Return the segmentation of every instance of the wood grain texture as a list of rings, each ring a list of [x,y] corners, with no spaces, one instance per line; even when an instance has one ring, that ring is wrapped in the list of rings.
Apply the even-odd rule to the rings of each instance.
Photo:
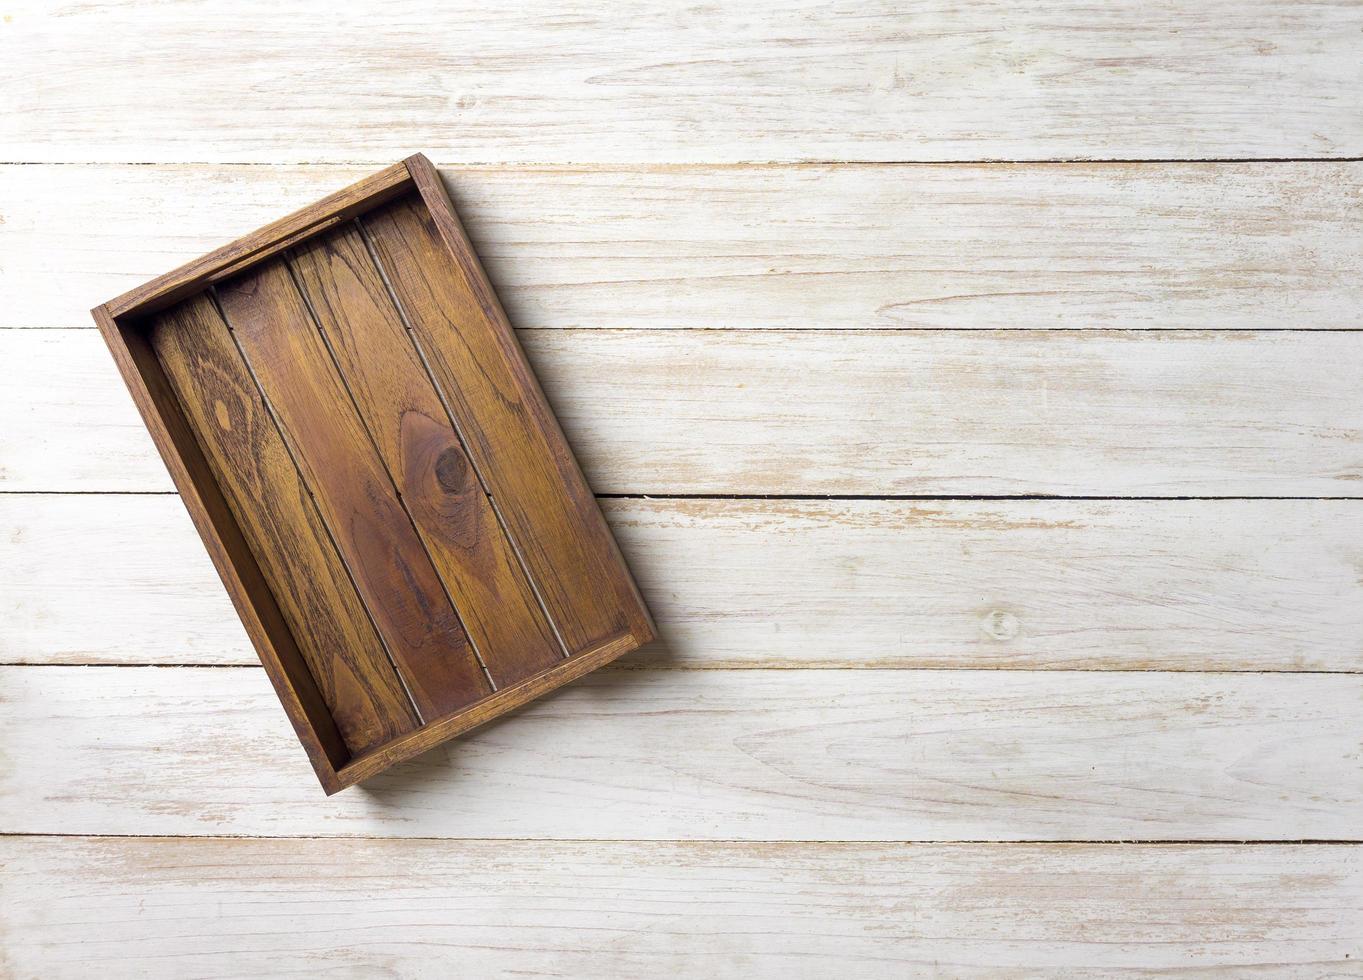
[[[605,8],[564,12],[545,1],[492,11],[482,4],[360,4],[342,11],[316,0],[294,5],[287,21],[276,24],[278,8],[261,0],[237,4],[230,21],[205,20],[194,3],[42,3],[28,0],[4,23],[7,57],[0,72],[0,143],[14,161],[386,162],[421,146],[448,162],[855,160],[1357,156],[1363,148],[1363,125],[1351,97],[1363,83],[1356,41],[1363,15],[1353,4],[1280,0],[1177,0],[1159,5],[1054,0],[1043,5],[790,1],[692,9],[658,1],[635,6],[626,19]],[[108,59],[103,51],[135,48],[143,55],[137,63]]]
[[[356,226],[352,225],[301,248],[290,261],[378,452],[493,682],[501,688],[554,665],[565,655],[513,548],[389,295]]]
[[[164,668],[0,667],[0,976],[545,975],[728,977],[1363,976],[1363,870],[1359,844],[1266,845],[1265,840],[1360,839],[1360,500],[606,500],[606,511],[659,617],[665,643],[322,805],[263,678],[244,638],[174,497],[100,495],[171,487],[102,352],[40,329],[34,342],[0,341],[0,660],[220,665]],[[83,309],[421,147],[443,163],[467,228],[596,489],[600,493],[1359,497],[1361,336],[1267,332],[1359,329],[1363,6],[1320,0],[827,5],[801,0],[709,7],[646,3],[629,11],[473,4],[237,5],[225,19],[192,0],[16,3],[0,19],[0,148],[0,236],[0,335],[13,327],[88,328]],[[210,534],[214,511],[172,459],[170,467],[218,564],[247,545]],[[1216,839],[1219,844],[900,844],[895,839]],[[240,606],[256,637],[272,610]],[[1179,338],[1091,330],[1189,330]],[[863,669],[1021,667],[1021,671]]]
[[[430,166],[420,159],[407,161],[422,198],[401,199],[365,215],[361,223],[434,380],[444,394],[474,466],[503,521],[570,657],[625,634],[642,643],[654,638],[654,628],[588,486],[533,373],[455,218]]]
[[[569,842],[291,841],[48,838],[0,840],[0,907],[8,924],[5,961],[14,975],[85,979],[92,970],[154,978],[209,974],[264,976],[286,972],[346,978],[428,975],[438,962],[480,976],[711,977],[877,978],[924,975],[979,978],[1150,976],[1164,972],[1243,976],[1360,975],[1363,950],[1357,927],[1363,915],[1363,862],[1357,849],[1342,846],[1014,845],[601,844]]]
[[[218,294],[225,318],[282,430],[292,454],[392,660],[397,666],[423,720],[430,721],[478,700],[492,690],[453,606],[335,367],[284,261],[277,259],[219,287]]]
[[[632,663],[686,667],[992,667],[1026,669],[1303,670],[1363,671],[1358,639],[1363,632],[1363,522],[1358,501],[807,501],[605,500],[602,508],[636,575],[665,641],[631,658]],[[0,660],[37,664],[253,664],[256,658],[178,501],[172,496],[0,494],[0,595],[6,598]],[[78,591],[88,615],[69,616],[66,596]]]
[[[971,332],[886,333],[681,331],[532,331],[522,334],[527,354],[596,493],[878,494],[1042,494],[1116,496],[1357,496],[1363,474],[1358,448],[1363,442],[1363,333]],[[0,388],[0,490],[167,491],[171,483],[93,331],[0,331],[0,361],[30,365]]]
[[[414,728],[417,722],[406,693],[364,611],[324,527],[220,315],[207,297],[199,297],[158,316],[151,327],[151,343],[241,528],[270,585],[270,589],[349,749],[360,753]]]
[[[595,674],[322,804],[262,672],[254,668],[0,668],[0,735],[9,761],[0,781],[1,833],[621,839],[816,840],[1354,840],[1363,816],[1363,761],[1357,749],[1363,678],[1351,675],[917,671],[609,671]]]
[[[1363,323],[1363,242],[1354,230],[1363,219],[1363,163],[1304,163],[613,168],[442,167],[468,235],[517,328],[720,328],[782,329],[949,328],[1353,328]],[[120,292],[365,174],[365,169],[317,166],[1,166],[0,327],[84,327],[88,301]]]

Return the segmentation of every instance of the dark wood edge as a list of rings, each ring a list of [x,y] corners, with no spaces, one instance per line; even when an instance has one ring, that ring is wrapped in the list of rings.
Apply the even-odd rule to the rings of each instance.
[[[500,690],[454,714],[430,722],[420,728],[357,757],[337,772],[338,787],[326,790],[328,795],[369,778],[396,764],[413,758],[456,736],[466,732],[570,682],[642,646],[644,642],[629,633],[611,639],[590,650],[566,659],[545,671]]]
[[[173,406],[179,405],[143,332],[120,326],[106,305],[90,311],[220,577],[324,789],[330,794],[342,787],[336,772],[350,757],[328,709],[305,666],[290,632],[226,503],[187,421]]]
[[[353,184],[316,202],[129,291],[103,305],[111,317],[144,316],[158,311],[202,289],[207,285],[240,271],[247,266],[384,202],[410,188],[411,177],[405,163],[398,163]]]
[[[578,484],[572,489],[580,499],[591,501],[603,539],[611,550],[613,559],[625,573],[634,601],[630,629],[641,645],[658,637],[656,625],[591,489],[534,372],[530,367],[518,338],[468,238],[438,171],[424,154],[416,153],[403,161],[450,254],[468,278],[480,307],[497,329],[507,349],[515,352],[526,367],[523,379],[533,397],[538,399],[544,424],[552,427],[551,436],[564,450],[563,456],[567,464],[562,475]]]

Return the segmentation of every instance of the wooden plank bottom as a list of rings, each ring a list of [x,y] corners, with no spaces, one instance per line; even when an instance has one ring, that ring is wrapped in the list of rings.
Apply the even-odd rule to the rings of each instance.
[[[922,328],[1349,328],[1357,325],[1361,293],[1354,274],[1363,258],[1358,228],[1363,161],[1074,163],[1019,167],[990,164],[745,167],[540,166],[440,167],[512,322],[522,328],[680,328],[811,329]],[[220,244],[224,235],[256,226],[367,174],[368,167],[308,165],[0,166],[0,200],[7,202],[0,243],[9,253],[0,274],[0,327],[84,326],[89,298],[116,294]]]
[[[784,495],[1361,496],[1363,435],[1363,332],[935,331],[931,332],[555,330],[520,333],[527,354],[595,493]],[[0,330],[0,362],[29,366],[0,388],[0,491],[140,491],[172,489],[164,469],[93,331]]]
[[[267,680],[259,668],[0,667],[0,739],[9,761],[0,786],[0,833],[304,836],[329,835],[480,838],[798,840],[1355,840],[1363,823],[1363,759],[1357,750],[1363,675],[854,670],[620,670],[595,674],[322,804]]]
[[[1363,670],[1363,501],[821,501],[603,500],[606,515],[667,640],[625,662],[701,667],[959,667],[1220,670]],[[0,495],[0,593],[7,601],[0,660],[37,663],[256,664],[256,659],[179,500],[171,495]],[[69,616],[66,596],[77,591],[90,615]]]
[[[755,844],[126,839],[21,837],[0,840],[0,915],[5,923],[3,966],[9,976],[83,979],[94,972],[145,977],[323,975],[331,977],[432,976],[455,964],[468,975],[873,978],[924,974],[967,978],[1140,975],[1192,970],[1238,976],[1363,975],[1363,849],[1346,846]]]

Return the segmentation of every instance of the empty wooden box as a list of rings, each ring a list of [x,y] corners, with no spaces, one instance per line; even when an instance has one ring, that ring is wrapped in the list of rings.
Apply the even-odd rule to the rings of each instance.
[[[327,794],[349,786],[631,651],[654,637],[652,622],[591,494],[472,250],[435,169],[419,154],[92,311]]]

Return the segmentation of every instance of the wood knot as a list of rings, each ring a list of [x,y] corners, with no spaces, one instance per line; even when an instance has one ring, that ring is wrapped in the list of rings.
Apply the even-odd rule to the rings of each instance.
[[[464,489],[468,468],[467,460],[463,452],[457,448],[450,448],[442,452],[435,463],[435,472],[438,483],[448,492],[460,492]]]
[[[1016,616],[1011,613],[1001,610],[993,610],[985,616],[982,625],[983,632],[996,641],[1005,642],[1014,639],[1020,633],[1020,622]]]

